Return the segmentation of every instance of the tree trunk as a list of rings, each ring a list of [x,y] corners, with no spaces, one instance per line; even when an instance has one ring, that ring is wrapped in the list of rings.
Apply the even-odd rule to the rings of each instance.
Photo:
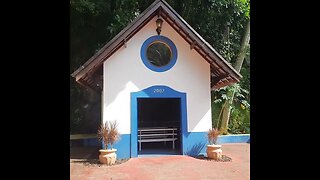
[[[238,54],[236,61],[234,65],[235,70],[239,72],[241,71],[241,69],[246,53],[246,51],[248,47],[250,39],[250,20],[248,20],[248,21],[245,33],[243,38],[242,41],[239,53]],[[223,110],[221,124],[220,132],[224,134],[226,134],[228,130],[228,125],[230,117],[231,110],[231,106],[233,102],[233,97],[234,99],[235,92],[227,92],[227,96],[230,97],[230,98],[227,103]]]
[[[241,71],[241,68],[247,51],[248,45],[249,47],[250,35],[250,19],[247,24],[246,30],[244,36],[244,37],[241,44],[240,50],[235,63],[234,66],[235,70],[239,72]]]
[[[234,95],[234,92],[229,91],[228,93],[227,91],[227,96],[231,98],[228,101],[227,99],[226,105],[225,105],[223,110],[222,111],[222,117],[220,131],[222,134],[226,134],[228,131],[228,125],[230,117],[231,107]]]

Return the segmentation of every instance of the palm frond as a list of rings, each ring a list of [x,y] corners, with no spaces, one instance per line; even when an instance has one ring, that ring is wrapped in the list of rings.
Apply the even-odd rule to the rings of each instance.
[[[209,130],[207,134],[209,143],[212,144],[216,144],[217,139],[219,134],[220,134],[219,130],[214,128],[213,128],[209,129]]]
[[[98,130],[98,133],[97,133],[99,140],[103,142],[105,145],[105,149],[109,148],[108,147],[108,145],[110,145],[112,149],[112,146],[115,142],[119,140],[120,136],[120,135],[117,129],[118,127],[117,121],[112,121],[114,122],[108,121],[104,124],[101,124]]]

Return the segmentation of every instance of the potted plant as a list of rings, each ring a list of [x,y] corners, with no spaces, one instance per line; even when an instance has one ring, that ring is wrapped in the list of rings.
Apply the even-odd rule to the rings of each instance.
[[[212,128],[210,128],[207,134],[209,143],[209,145],[207,145],[207,150],[206,150],[208,158],[212,159],[217,160],[221,159],[222,154],[221,145],[217,145],[217,140],[218,136],[220,133],[218,129]]]
[[[99,140],[101,140],[104,144],[103,149],[100,149],[99,152],[100,152],[99,159],[102,164],[113,165],[115,162],[117,157],[116,153],[117,149],[114,149],[113,146],[114,143],[119,140],[120,136],[119,131],[118,133],[117,126],[118,126],[117,121],[108,121],[104,124],[101,124],[100,129],[99,127],[98,134]],[[110,145],[110,149],[108,148]]]

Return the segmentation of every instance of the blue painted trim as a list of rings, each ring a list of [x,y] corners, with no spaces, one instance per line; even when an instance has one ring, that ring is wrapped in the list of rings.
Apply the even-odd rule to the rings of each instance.
[[[79,139],[75,140],[71,140],[70,143],[70,147],[74,146],[73,145],[73,142],[76,141],[82,143],[83,146],[88,147],[95,147],[100,146],[100,142],[99,142],[98,138],[96,138],[92,137],[94,138]]]
[[[86,146],[99,146],[100,144],[98,138],[89,138],[87,139],[83,139],[83,145]]]
[[[137,109],[137,99],[139,96],[139,94],[133,93],[131,91],[131,144],[130,157],[137,157],[138,151],[137,153],[138,148],[137,137],[138,132],[137,131],[138,128],[137,127],[138,114]],[[142,95],[140,94],[140,96],[144,96]],[[142,91],[141,93],[143,93]]]
[[[116,142],[113,146],[113,148],[117,149],[116,155],[117,153],[117,159],[125,159],[130,158],[130,134],[121,134],[120,136],[120,140]]]
[[[220,135],[217,140],[217,144],[232,143],[250,143],[250,134],[240,134],[238,135]]]
[[[184,155],[188,155],[194,157],[206,153],[206,145],[208,144],[207,137],[207,132],[188,132],[184,131],[183,134],[182,147],[182,151]],[[123,159],[133,157],[138,157],[136,156],[132,156],[132,152],[134,152],[131,147],[135,147],[137,154],[137,143],[133,146],[132,136],[129,134],[120,134],[120,140],[113,145],[117,150],[117,159]],[[217,144],[234,143],[250,143],[250,134],[240,134],[238,135],[221,135],[218,137]],[[84,146],[99,146],[103,148],[104,145],[96,138],[83,139]],[[186,123],[182,123],[183,127],[186,129]],[[137,142],[137,133],[135,137]]]
[[[186,155],[195,157],[199,155],[199,154],[203,154],[206,153],[206,146],[208,143],[207,136],[207,132],[188,132],[186,135],[185,140],[183,144],[184,148],[183,154]]]
[[[113,146],[113,148],[117,149],[116,155],[117,153],[117,159],[123,159],[130,158],[130,134],[120,134],[120,138]],[[98,138],[89,138],[87,139],[83,139],[83,146],[88,147],[99,147],[103,150],[105,146],[103,142],[99,141]]]
[[[180,92],[177,91],[169,87],[161,85],[155,85],[157,86],[152,86],[141,91],[137,92],[131,92],[131,149],[130,153],[131,157],[137,157],[138,155],[138,145],[137,138],[138,130],[137,102],[138,98],[180,98],[181,118],[181,130],[182,134],[181,139],[181,149],[183,153],[185,149],[184,142],[186,138],[187,134],[187,112],[186,97],[186,93]]]
[[[176,63],[178,54],[177,53],[177,49],[174,43],[168,38],[164,36],[158,35],[148,38],[145,42],[144,42],[140,50],[140,55],[143,62],[146,67],[153,71],[158,72],[164,72],[172,68],[175,64]],[[164,66],[160,67],[156,66],[149,62],[146,52],[149,45],[155,41],[159,41],[163,42],[169,46],[172,52],[172,56],[168,64]]]

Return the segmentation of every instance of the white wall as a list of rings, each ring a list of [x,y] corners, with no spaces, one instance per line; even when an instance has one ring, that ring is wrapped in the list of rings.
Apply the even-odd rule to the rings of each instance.
[[[103,97],[104,101],[103,108],[103,122],[110,120],[117,120],[119,123],[119,130],[121,134],[130,134],[130,92],[136,92],[154,85],[163,85],[168,86],[177,91],[184,92],[187,94],[187,116],[188,122],[187,124],[189,132],[200,132],[207,131],[211,126],[211,113],[210,80],[210,65],[194,50],[190,50],[190,45],[168,24],[164,21],[161,35],[168,37],[176,45],[178,54],[177,62],[170,70],[163,72],[155,72],[149,69],[144,65],[140,56],[140,50],[143,43],[147,38],[156,35],[155,18],[149,22],[149,23],[127,42],[127,48],[121,48],[104,62],[104,86]]]

